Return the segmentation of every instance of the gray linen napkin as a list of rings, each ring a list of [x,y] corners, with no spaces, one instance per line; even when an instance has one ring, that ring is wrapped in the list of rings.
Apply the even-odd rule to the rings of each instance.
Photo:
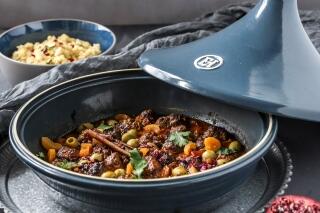
[[[145,51],[149,49],[175,46],[190,42],[207,36],[216,32],[224,28],[237,20],[246,14],[250,10],[253,5],[249,3],[230,5],[211,13],[207,14],[192,21],[180,23],[160,28],[146,33],[138,37],[114,55],[104,55],[80,61],[72,64],[62,65],[56,67],[30,80],[20,83],[13,88],[0,94],[0,143],[2,138],[6,137],[9,124],[14,113],[26,100],[43,90],[51,86],[72,78],[92,73],[110,70],[119,69],[132,68],[137,67],[136,59]],[[320,11],[299,11],[304,27],[317,49],[320,50]]]

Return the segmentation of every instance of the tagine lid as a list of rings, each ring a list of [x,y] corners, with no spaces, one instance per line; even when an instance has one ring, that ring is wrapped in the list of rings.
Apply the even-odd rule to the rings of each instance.
[[[139,66],[153,76],[166,82],[201,95],[207,96],[225,102],[262,112],[289,117],[315,121],[320,121],[320,56],[304,30],[299,17],[296,0],[261,0],[249,13],[238,21],[221,31],[205,38],[181,46],[170,48],[149,50],[142,54],[138,60]]]

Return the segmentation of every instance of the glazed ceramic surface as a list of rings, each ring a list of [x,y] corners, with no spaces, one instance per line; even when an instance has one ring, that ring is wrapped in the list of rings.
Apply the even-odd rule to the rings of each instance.
[[[216,198],[237,187],[247,179],[254,171],[257,163],[272,145],[277,129],[277,122],[272,116],[245,110],[225,104],[220,103],[208,98],[191,93],[162,82],[138,70],[111,71],[82,77],[60,84],[41,93],[26,103],[16,114],[12,121],[10,128],[10,141],[18,157],[32,169],[36,172],[39,177],[50,186],[66,195],[85,202],[114,209],[129,210],[161,210],[191,206]],[[42,150],[39,141],[40,136],[57,137],[76,127],[83,122],[92,121],[107,117],[116,113],[136,113],[146,108],[150,108],[159,113],[166,114],[172,112],[185,114],[223,127],[237,135],[239,139],[243,141],[248,149],[247,153],[234,161],[211,170],[175,178],[126,180],[104,179],[83,175],[58,168],[38,158],[33,154]]]
[[[0,68],[7,78],[9,82],[13,85],[36,76],[54,67],[56,65],[38,65],[22,63],[11,59],[12,53],[16,50],[16,46],[29,42],[33,42],[31,43],[42,41],[46,39],[48,35],[60,35],[64,33],[76,38],[94,43],[99,43],[101,48],[102,54],[109,52],[113,47],[116,41],[115,35],[108,28],[96,23],[87,21],[72,19],[53,19],[47,20],[36,21],[20,25],[9,30],[0,35]]]
[[[309,120],[320,121],[320,56],[305,32],[299,18],[296,0],[261,0],[246,16],[220,32],[203,39],[177,47],[147,51],[139,59],[140,66],[150,74],[160,79],[185,89],[226,102],[263,112]]]

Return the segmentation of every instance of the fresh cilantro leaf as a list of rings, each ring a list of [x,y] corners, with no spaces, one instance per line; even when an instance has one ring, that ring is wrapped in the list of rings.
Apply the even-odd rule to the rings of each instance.
[[[176,132],[178,131],[171,133],[169,137],[169,140],[173,142],[180,147],[181,147],[185,146],[188,142],[188,138],[190,134],[190,131],[180,132]]]
[[[141,156],[138,150],[136,148],[130,151],[130,163],[133,165],[134,169],[133,173],[140,178],[141,178],[141,174],[143,173],[144,169],[147,165],[147,161],[143,158]]]
[[[110,125],[106,125],[102,122],[97,128],[99,131],[104,132],[104,130],[107,130],[112,128],[114,127]]]
[[[221,147],[218,151],[218,154],[221,155],[228,155],[234,153],[235,151],[231,149],[225,147]]]
[[[38,152],[40,153],[36,154],[36,156],[44,160],[45,158],[45,154],[42,152]]]
[[[70,162],[66,160],[61,161],[63,162],[59,162],[55,165],[57,166],[64,169],[69,170],[70,170],[78,165],[74,162]]]

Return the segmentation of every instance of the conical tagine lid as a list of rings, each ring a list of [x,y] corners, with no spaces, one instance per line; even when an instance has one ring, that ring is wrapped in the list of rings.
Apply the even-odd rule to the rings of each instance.
[[[141,55],[138,61],[141,68],[157,78],[190,91],[219,100],[258,111],[308,120],[320,121],[320,57],[304,30],[299,17],[296,0],[261,0],[249,13],[238,21],[221,31],[213,35],[200,40],[176,47],[171,48],[150,50]]]

